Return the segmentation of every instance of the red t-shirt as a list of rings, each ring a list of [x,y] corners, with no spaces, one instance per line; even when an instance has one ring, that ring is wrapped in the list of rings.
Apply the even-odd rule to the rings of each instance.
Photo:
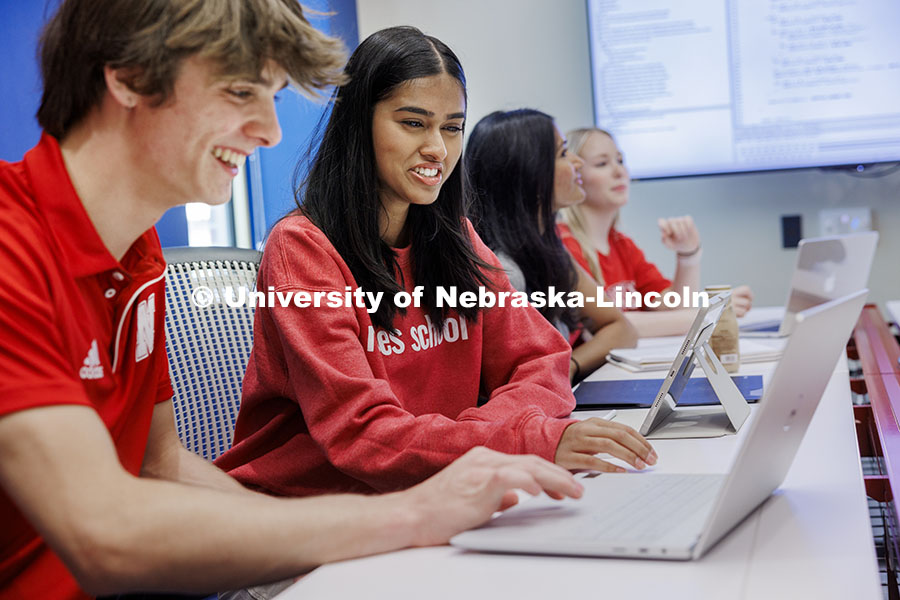
[[[0,418],[18,411],[50,405],[73,404],[93,407],[107,426],[124,469],[137,475],[143,460],[154,404],[172,398],[165,347],[164,314],[164,262],[155,229],[150,229],[137,239],[119,263],[107,250],[77,196],[69,178],[56,140],[47,134],[19,163],[0,162],[0,374]],[[65,599],[86,597],[60,560],[44,542],[8,496],[0,490],[0,600],[18,598]]]
[[[644,295],[649,292],[661,292],[671,286],[671,281],[663,276],[654,264],[647,261],[643,253],[629,237],[615,229],[611,229],[608,236],[609,254],[605,255],[598,251],[596,254],[603,278],[604,293],[609,301],[614,301],[617,289],[623,292],[637,291]],[[573,237],[567,224],[558,224],[558,230],[561,239],[569,252],[586,271],[591,273],[589,263],[579,242]],[[635,308],[626,308],[626,310],[635,310]]]
[[[552,461],[564,429],[574,421],[566,418],[575,405],[568,375],[570,348],[558,331],[532,307],[512,307],[484,309],[475,323],[453,314],[442,327],[433,323],[422,308],[411,307],[394,319],[395,333],[373,327],[365,307],[257,308],[254,345],[243,384],[242,402],[232,449],[218,459],[217,464],[243,483],[275,494],[296,496],[335,492],[365,492],[397,490],[419,483],[477,444],[508,453],[532,453]],[[323,233],[304,217],[290,216],[277,224],[268,238],[257,284],[259,291],[274,288],[277,293],[356,290],[357,285],[348,266]],[[415,286],[409,248],[398,251],[398,262],[408,293]],[[479,257],[496,266],[500,264],[469,226],[469,233]],[[503,271],[490,273],[502,290],[513,291]],[[489,401],[478,408],[479,394]]]

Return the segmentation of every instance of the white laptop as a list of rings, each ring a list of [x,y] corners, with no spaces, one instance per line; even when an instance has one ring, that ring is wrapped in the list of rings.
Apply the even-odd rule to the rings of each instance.
[[[451,539],[452,545],[473,550],[518,553],[672,559],[698,559],[763,502],[783,481],[866,299],[868,289],[797,313],[795,327],[729,472],[725,475],[636,473],[616,474],[592,474],[581,480],[586,490],[581,500],[554,501],[542,495],[512,508],[480,528],[462,533]]]
[[[740,336],[745,337],[785,337],[791,334],[796,313],[827,301],[854,293],[866,287],[878,239],[878,232],[871,231],[800,240],[798,248],[797,261],[792,277],[784,317],[781,321],[767,321],[745,324],[740,327]]]

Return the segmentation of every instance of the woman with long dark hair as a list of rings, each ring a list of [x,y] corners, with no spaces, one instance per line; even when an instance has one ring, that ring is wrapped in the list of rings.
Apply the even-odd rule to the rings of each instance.
[[[466,151],[466,169],[473,191],[473,209],[476,229],[484,241],[497,255],[507,272],[513,286],[529,293],[551,289],[567,292],[578,291],[585,298],[596,297],[597,284],[586,271],[572,261],[559,238],[555,226],[557,210],[583,202],[585,196],[580,179],[581,159],[567,151],[566,140],[561,136],[550,116],[537,110],[521,109],[506,112],[498,111],[485,116],[472,131]],[[583,308],[575,309],[567,306],[545,307],[539,311],[568,338],[577,344],[572,353],[570,373],[574,381],[585,376],[603,364],[610,348],[634,346],[637,333],[618,309],[586,302]],[[591,336],[581,344],[582,324]]]
[[[257,286],[261,290],[314,294],[366,292],[368,300],[341,306],[259,308],[256,315],[254,348],[248,366],[233,447],[218,463],[244,484],[283,496],[342,491],[370,492],[401,489],[423,480],[477,444],[510,453],[532,453],[569,468],[620,469],[592,455],[605,451],[636,466],[655,461],[651,446],[632,429],[613,423],[566,419],[574,404],[567,374],[570,348],[533,307],[441,306],[439,289],[478,293],[481,288],[510,292],[509,280],[464,217],[464,171],[459,167],[466,107],[465,78],[457,57],[445,44],[410,27],[396,27],[375,33],[360,44],[346,66],[347,83],[336,90],[333,109],[304,189],[300,208],[274,226],[266,246]],[[407,292],[409,302],[393,303],[397,292]]]

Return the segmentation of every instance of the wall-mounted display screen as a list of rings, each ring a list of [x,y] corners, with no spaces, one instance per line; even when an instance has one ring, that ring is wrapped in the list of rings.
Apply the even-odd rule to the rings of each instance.
[[[896,0],[587,0],[596,125],[614,133],[633,177],[647,178],[900,161],[900,3]]]

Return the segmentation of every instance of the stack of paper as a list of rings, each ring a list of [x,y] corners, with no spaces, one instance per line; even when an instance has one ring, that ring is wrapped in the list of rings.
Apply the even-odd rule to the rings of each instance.
[[[624,369],[635,372],[658,370],[666,370],[672,363],[680,348],[683,338],[679,337],[647,338],[639,340],[637,348],[611,350],[607,357],[608,361]],[[742,363],[766,362],[780,359],[786,339],[751,339],[739,338],[740,350]]]

